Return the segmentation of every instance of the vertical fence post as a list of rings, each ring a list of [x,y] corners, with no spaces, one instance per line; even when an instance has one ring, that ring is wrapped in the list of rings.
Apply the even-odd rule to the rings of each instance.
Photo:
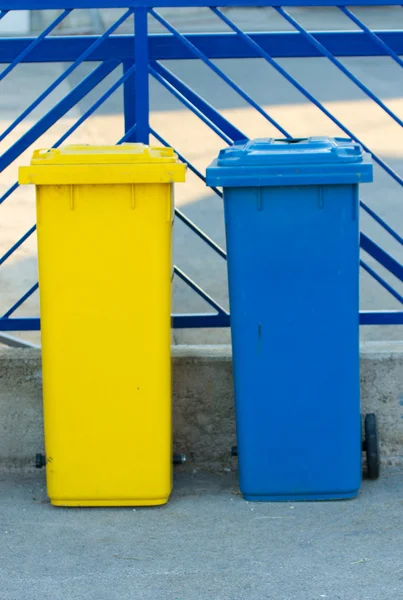
[[[149,64],[148,41],[148,10],[144,7],[140,7],[135,9],[135,63],[136,67],[135,72],[135,110],[136,130],[135,135],[136,141],[148,144],[149,140]]]
[[[136,90],[136,79],[135,72],[125,80],[123,87],[124,117],[124,130],[126,135],[135,126],[136,122],[136,108],[135,104]],[[128,59],[123,62],[123,72],[125,73],[132,67],[134,63]],[[124,140],[127,142],[132,142],[136,141],[135,130]]]

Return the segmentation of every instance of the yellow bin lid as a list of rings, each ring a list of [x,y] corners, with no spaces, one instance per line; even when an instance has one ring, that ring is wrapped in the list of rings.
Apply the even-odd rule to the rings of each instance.
[[[19,172],[19,184],[55,185],[72,184],[166,183],[185,181],[186,165],[180,162],[172,148],[148,146],[141,143],[126,143],[121,145],[111,146],[72,145],[57,148],[35,150],[32,157],[30,166],[20,167]]]

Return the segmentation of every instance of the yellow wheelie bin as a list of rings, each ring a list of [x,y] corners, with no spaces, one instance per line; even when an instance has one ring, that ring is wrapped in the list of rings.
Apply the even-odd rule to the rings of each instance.
[[[141,144],[124,144],[119,146],[70,146],[34,152],[30,166],[20,168],[19,183],[36,185],[39,276],[43,371],[44,421],[48,495],[53,505],[78,506],[160,505],[167,502],[172,488],[171,379],[170,353],[171,327],[171,236],[173,216],[173,183],[185,181],[185,167],[170,148],[151,147]]]

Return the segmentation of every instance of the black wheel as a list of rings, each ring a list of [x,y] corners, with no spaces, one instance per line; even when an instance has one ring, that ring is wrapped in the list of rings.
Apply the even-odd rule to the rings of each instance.
[[[238,455],[238,451],[237,446],[233,446],[231,449],[231,456],[233,457],[237,457]]]
[[[39,469],[46,466],[46,458],[43,454],[39,453],[37,453],[35,457],[35,468]]]
[[[380,461],[379,442],[376,415],[372,413],[366,415],[364,424],[365,432],[365,448],[367,459],[367,475],[369,479],[374,480],[378,479],[380,472]]]
[[[184,464],[187,462],[187,458],[185,454],[174,454],[173,457],[173,464],[175,465],[179,465]]]

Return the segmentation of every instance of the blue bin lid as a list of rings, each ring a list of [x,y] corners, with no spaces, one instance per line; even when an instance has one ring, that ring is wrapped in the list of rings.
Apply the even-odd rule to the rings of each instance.
[[[310,137],[295,139],[284,139],[264,138],[252,140],[242,140],[227,148],[220,151],[219,155],[207,169],[206,185],[224,187],[277,186],[356,183],[373,181],[373,169],[370,155],[364,152],[360,145],[347,138]]]

